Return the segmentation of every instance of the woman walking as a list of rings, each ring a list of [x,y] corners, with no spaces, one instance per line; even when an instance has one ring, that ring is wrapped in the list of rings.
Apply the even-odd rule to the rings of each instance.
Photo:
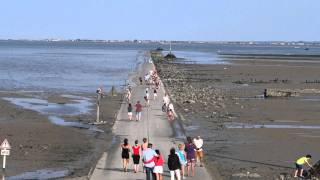
[[[129,163],[129,159],[130,145],[128,144],[128,140],[129,139],[125,138],[122,145],[121,146],[122,153],[121,153],[123,165],[123,168],[124,172],[127,172],[128,165]]]
[[[127,108],[128,112],[128,118],[131,122],[132,118],[132,107],[131,103],[129,103]]]
[[[131,97],[131,92],[128,88],[126,91],[127,91],[126,94],[126,100],[129,104]]]
[[[136,174],[139,170],[140,153],[140,148],[141,148],[139,144],[138,145],[138,140],[135,140],[135,144],[136,145],[132,146],[133,153],[132,155],[134,166],[134,171]]]
[[[170,151],[170,155],[168,157],[168,167],[170,171],[171,180],[175,180],[175,175],[177,179],[177,180],[181,180],[180,169],[181,166],[178,155],[176,153],[174,148],[171,148]]]
[[[154,151],[157,153],[158,157],[155,157],[155,166],[153,172],[154,173],[156,174],[156,180],[163,180],[163,168],[164,160],[162,155],[161,155],[159,150],[158,149]]]
[[[185,149],[187,157],[187,175],[190,176],[190,170],[191,168],[192,176],[196,175],[195,174],[195,155],[196,147],[193,143],[191,137],[187,137],[187,143],[185,145]]]
[[[178,147],[177,155],[178,155],[181,166],[181,169],[182,179],[185,179],[185,167],[187,164],[186,154],[184,150],[185,146],[184,148],[184,144],[179,144]]]

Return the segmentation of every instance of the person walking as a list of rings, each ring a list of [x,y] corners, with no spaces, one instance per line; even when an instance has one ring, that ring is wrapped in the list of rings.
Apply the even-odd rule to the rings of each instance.
[[[200,162],[198,163],[200,163],[200,167],[203,167],[203,157],[204,155],[203,150],[202,146],[203,148],[203,139],[199,136],[196,137],[198,138],[194,138],[193,142],[194,142],[195,147],[196,145],[196,163]]]
[[[141,106],[140,101],[137,101],[136,106],[135,104],[136,110],[136,121],[140,121],[141,120],[142,110],[142,104]]]
[[[190,169],[192,174],[191,176],[195,176],[195,155],[196,147],[193,143],[191,137],[187,137],[187,143],[185,145],[185,149],[187,157],[187,176],[190,176]]]
[[[121,150],[122,150],[121,152],[123,167],[124,172],[127,172],[128,165],[129,163],[129,159],[130,145],[128,144],[128,140],[126,137],[123,142],[123,144],[121,144]]]
[[[170,102],[170,101],[169,97],[167,93],[165,93],[165,96],[163,98],[163,103],[167,105],[165,106],[168,106]]]
[[[310,161],[312,157],[309,153],[308,155],[302,157],[297,160],[295,164],[296,168],[295,172],[294,177],[298,177],[298,173],[299,173],[299,177],[303,177],[303,165],[306,164],[311,168],[312,168],[312,166],[309,161],[309,159]]]
[[[171,180],[175,180],[175,176],[177,179],[177,180],[181,180],[180,170],[181,166],[178,155],[176,153],[174,148],[171,148],[170,151],[170,153],[168,157],[168,167],[170,171]]]
[[[138,143],[138,140],[135,140],[135,144],[136,145],[132,146],[132,150],[133,152],[132,157],[134,165],[134,171],[136,174],[139,170],[140,153],[140,148],[141,148]]]
[[[157,91],[155,87],[153,95],[153,99],[156,100],[157,96]]]
[[[142,152],[148,148],[148,142],[147,138],[143,138],[143,144],[141,144],[141,148]],[[142,160],[143,173],[144,172],[145,172],[144,164]]]
[[[144,96],[145,103],[145,107],[148,107],[149,105],[149,100],[147,96]]]
[[[162,155],[161,155],[159,150],[158,149],[154,151],[157,153],[158,157],[155,157],[155,166],[153,172],[153,174],[154,172],[156,176],[156,180],[163,180],[163,168],[164,160]]]
[[[167,116],[169,120],[169,121],[173,121],[174,119],[174,114],[172,110],[170,109],[169,108],[167,112]]]
[[[131,122],[132,118],[132,107],[131,103],[129,103],[127,108],[128,112],[128,118]]]
[[[148,148],[142,152],[143,156],[143,161],[145,169],[146,175],[146,180],[155,180],[155,173],[154,175],[153,170],[155,166],[154,158],[158,156],[156,152],[152,149],[152,145],[150,142],[148,145]]]
[[[129,103],[131,99],[131,91],[128,89],[126,89],[126,101]]]
[[[147,98],[148,100],[149,98],[149,88],[146,88],[145,95]]]
[[[142,151],[146,150],[148,147],[148,142],[147,138],[143,138],[143,144],[141,144],[141,147]]]
[[[176,152],[179,158],[179,159],[181,166],[181,171],[182,179],[185,179],[185,167],[187,164],[186,154],[184,150],[185,146],[184,148],[184,144],[179,144],[178,147],[178,151]]]

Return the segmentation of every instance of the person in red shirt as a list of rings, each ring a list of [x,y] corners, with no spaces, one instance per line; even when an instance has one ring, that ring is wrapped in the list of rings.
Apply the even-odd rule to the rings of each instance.
[[[158,149],[154,151],[158,154],[158,157],[154,157],[155,166],[153,171],[156,175],[156,180],[163,180],[163,168],[164,160],[162,155],[161,155],[159,150]]]
[[[140,101],[137,101],[137,104],[135,105],[136,109],[136,121],[140,121],[141,120],[142,108],[142,104],[141,106]]]
[[[132,155],[134,166],[134,171],[136,174],[139,170],[140,153],[140,148],[142,147],[138,144],[138,140],[135,140],[135,144],[136,145],[132,146],[133,153]]]

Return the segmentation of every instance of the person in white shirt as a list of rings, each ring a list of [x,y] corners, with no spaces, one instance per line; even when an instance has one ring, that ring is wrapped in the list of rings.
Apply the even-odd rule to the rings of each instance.
[[[194,138],[194,140],[193,140],[196,147],[196,161],[199,162],[200,160],[200,167],[203,167],[203,147],[202,149],[203,145],[203,138],[202,140],[200,136],[196,137],[198,138]]]
[[[167,93],[165,93],[165,96],[163,98],[163,103],[167,104],[165,105],[168,106],[169,105],[170,101],[169,97]]]

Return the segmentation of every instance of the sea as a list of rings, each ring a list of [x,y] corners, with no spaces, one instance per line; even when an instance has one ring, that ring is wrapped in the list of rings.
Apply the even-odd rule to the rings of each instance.
[[[14,91],[18,90],[27,91],[54,91],[77,92],[94,92],[100,86],[108,90],[113,86],[120,88],[125,84],[129,74],[135,70],[143,62],[148,60],[147,51],[161,47],[164,53],[168,53],[169,43],[147,43],[119,42],[114,43],[96,42],[90,42],[60,41],[56,42],[48,41],[32,41],[0,40],[0,90],[5,91]],[[266,45],[238,45],[207,43],[179,43],[172,43],[173,52],[177,57],[182,59],[182,63],[219,64],[227,63],[224,59],[219,56],[219,52],[236,53],[281,54],[319,54],[319,47],[312,47],[306,51],[305,47]]]

